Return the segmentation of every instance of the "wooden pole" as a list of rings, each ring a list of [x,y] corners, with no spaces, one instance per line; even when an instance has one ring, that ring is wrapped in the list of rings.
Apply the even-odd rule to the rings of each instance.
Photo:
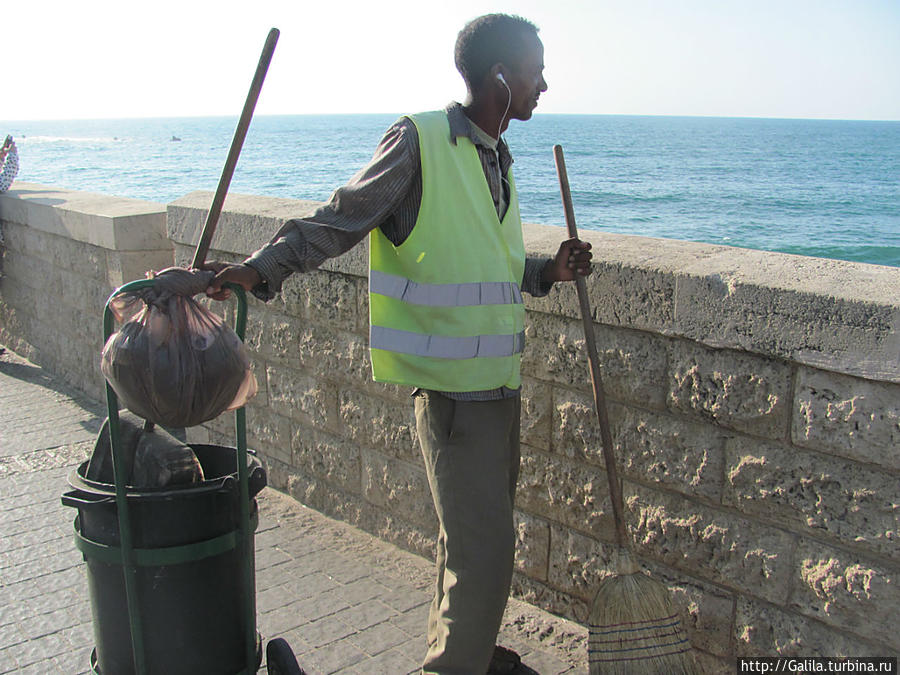
[[[231,180],[240,154],[265,77],[280,33],[277,28],[271,28],[260,57],[256,71],[234,134],[229,152],[191,265],[195,269],[201,268],[205,261]]]

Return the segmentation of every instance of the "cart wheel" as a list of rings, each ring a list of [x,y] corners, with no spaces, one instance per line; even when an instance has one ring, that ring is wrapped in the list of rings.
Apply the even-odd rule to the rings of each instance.
[[[291,648],[287,642],[282,638],[276,638],[268,642],[266,651],[267,667],[267,671],[268,675],[306,675],[305,672],[298,664]]]

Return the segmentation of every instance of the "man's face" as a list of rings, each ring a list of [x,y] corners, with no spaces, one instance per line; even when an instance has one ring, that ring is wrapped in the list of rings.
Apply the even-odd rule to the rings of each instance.
[[[507,78],[511,96],[509,118],[521,120],[526,120],[530,119],[541,93],[547,90],[547,84],[543,77],[544,64],[543,60],[544,48],[539,38],[535,35],[529,35],[524,38],[525,44],[517,63],[507,64],[509,68],[509,74]]]

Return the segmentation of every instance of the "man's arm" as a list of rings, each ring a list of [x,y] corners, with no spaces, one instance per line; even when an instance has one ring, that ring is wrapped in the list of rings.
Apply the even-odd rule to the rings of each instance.
[[[372,230],[388,220],[406,196],[417,174],[419,165],[418,138],[413,123],[406,118],[401,118],[385,133],[370,162],[332,195],[329,201],[309,216],[288,220],[268,243],[239,265],[207,265],[218,273],[206,292],[213,297],[228,297],[220,291],[225,281],[237,283],[267,301],[280,291],[284,280],[293,272],[303,272],[315,269],[328,258],[336,257],[350,250]]]

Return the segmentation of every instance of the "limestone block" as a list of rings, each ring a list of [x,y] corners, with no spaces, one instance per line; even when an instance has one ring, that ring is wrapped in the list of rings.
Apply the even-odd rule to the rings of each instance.
[[[414,463],[420,463],[421,459],[416,432],[416,423],[413,403],[411,399],[404,405],[372,396],[354,389],[342,389],[339,394],[339,410],[342,434],[352,439],[358,444],[384,452],[394,457],[405,459]]]
[[[286,492],[299,502],[331,517],[355,526],[359,526],[363,520],[365,512],[373,507],[367,502],[361,494],[348,492],[292,466],[286,471]]]
[[[751,598],[738,597],[735,624],[735,656],[785,656],[808,657],[870,656],[884,656],[886,651],[851,634],[835,630],[818,621]]]
[[[695,661],[702,674],[707,675],[733,675],[734,671],[735,661],[732,657],[718,657],[699,650],[696,647],[693,653]]]
[[[362,471],[363,493],[367,501],[409,521],[436,530],[437,522],[430,491],[424,468],[412,465],[376,452],[363,449],[361,453],[362,457]]]
[[[744,437],[734,437],[726,443],[727,464],[725,502],[747,514],[769,519],[801,533],[809,528],[853,546],[865,546],[879,553],[900,558],[900,524],[897,507],[900,502],[900,484],[894,476],[849,460],[795,449]]]
[[[540,452],[527,446],[523,446],[516,505],[534,514],[589,534],[601,540],[612,540],[614,533],[605,472],[600,469],[562,456]]]
[[[518,599],[570,620],[585,624],[589,614],[589,607],[588,603],[549,586],[537,580],[516,572],[513,577],[511,589],[511,594]]]
[[[105,279],[106,258],[108,251],[102,248],[83,243],[63,236],[49,234],[33,228],[16,224],[4,224],[3,229],[4,246],[11,255],[24,255],[42,260],[53,266],[75,271],[84,276]]]
[[[776,439],[783,438],[786,432],[791,403],[789,399],[791,372],[788,364],[737,352],[707,349],[684,341],[672,341],[670,354],[669,407],[674,411],[682,412],[724,426],[756,435]]]
[[[801,367],[798,378],[795,411],[792,422],[792,440],[799,445],[828,452],[894,469],[900,469],[900,391],[900,385],[869,381]]]
[[[617,549],[615,544],[606,543],[554,524],[551,531],[551,542],[548,580],[549,584],[567,594],[578,598],[589,604],[593,601],[599,583],[616,571],[614,559]]]
[[[547,576],[550,540],[550,526],[548,522],[517,510],[514,514],[515,522],[516,542],[515,566],[516,570],[530,577],[545,581],[547,580]]]
[[[667,349],[665,340],[645,333],[593,324],[598,350],[598,361],[606,397],[662,409],[665,405],[665,384]],[[591,388],[590,373],[582,322],[578,320],[530,312],[526,326],[526,348],[523,357],[523,372],[531,377],[589,392]]]
[[[3,218],[44,232],[112,250],[159,250],[168,247],[166,239],[165,206],[158,203],[86,192],[73,191],[30,183],[18,182],[15,189],[3,197]]]
[[[639,481],[658,483],[677,491],[718,503],[721,499],[724,458],[723,451],[726,435],[716,426],[693,423],[667,414],[617,406],[612,432],[621,474]]]
[[[336,391],[319,379],[281,365],[268,367],[266,373],[267,388],[270,408],[277,414],[320,429],[327,429],[336,424]]]
[[[797,554],[790,607],[807,616],[814,617],[836,628],[847,630],[889,646],[895,651],[900,651],[900,634],[896,631],[900,617],[900,574],[896,565],[888,565],[807,539],[801,539]]]
[[[212,244],[212,248],[238,254],[245,257],[259,248],[272,238],[284,222],[291,218],[300,217],[311,214],[319,203],[314,202],[264,196],[229,193],[225,200]],[[213,192],[197,191],[188,194],[167,205],[167,231],[170,239],[181,244],[196,246],[214,196]]]
[[[361,513],[357,526],[382,540],[430,560],[434,557],[436,526],[424,526],[409,522],[403,518],[366,503],[366,508]],[[398,562],[395,555],[391,561],[394,565]],[[432,590],[429,584],[428,591]]]
[[[301,364],[299,349],[299,341],[302,335],[308,330],[302,321],[270,311],[254,312],[251,320],[247,323],[244,342],[248,349],[258,357],[276,363],[295,368],[299,368]]]
[[[677,242],[583,230],[578,234],[582,240],[589,241],[593,247],[593,272],[587,279],[587,287],[595,321],[611,325],[645,329],[669,335],[673,330],[675,311],[675,290],[676,278],[673,271],[681,261],[689,256],[692,260],[711,247],[687,242]],[[579,311],[573,284],[557,284],[546,298],[526,299],[527,306],[548,313],[578,318]],[[560,242],[569,238],[564,228],[528,224],[523,227],[527,252],[551,256],[555,254]]]
[[[171,249],[157,251],[127,252],[108,252],[106,257],[107,271],[105,281],[112,287],[118,287],[131,281],[146,278],[148,272],[152,271],[156,272],[165,269],[174,265],[173,253]]]
[[[735,595],[714,585],[703,582],[667,567],[646,561],[641,561],[645,572],[667,589],[674,610],[678,612],[690,642],[694,648],[722,657],[731,656],[729,646],[733,628],[732,624],[735,601]]]
[[[371,377],[371,367],[369,358],[367,338],[344,331],[311,324],[303,326],[296,334],[300,364],[305,369],[319,377],[343,384],[355,386],[366,385]]]
[[[555,453],[601,467],[604,467],[602,439],[592,397],[589,393],[562,390],[554,387],[553,396],[552,448]],[[620,406],[609,406],[610,425],[613,426],[616,415],[622,414],[624,408]]]
[[[304,474],[316,477],[349,493],[362,494],[360,451],[356,443],[345,438],[298,425],[295,429],[289,447],[291,454],[289,463]]]
[[[521,398],[521,410],[520,437],[522,442],[543,450],[550,450],[550,433],[552,417],[552,394],[550,386],[529,378],[523,378]]]
[[[785,601],[792,570],[790,553],[793,538],[781,530],[742,518],[730,512],[709,507],[664,493],[626,483],[624,489],[629,530],[639,553],[705,580],[777,603]]]
[[[292,316],[301,317],[308,322],[320,324],[324,326],[354,332],[358,325],[358,304],[357,300],[358,286],[364,282],[354,277],[323,271],[314,271],[309,273],[294,275],[287,280],[282,288],[281,298],[286,313]]]
[[[678,276],[676,329],[678,334],[714,347],[728,347],[766,354],[829,370],[900,383],[900,330],[900,307],[897,290],[900,285],[900,270],[890,267],[767,252],[725,248],[721,253],[682,265]]]
[[[256,450],[264,450],[267,455],[287,463],[291,463],[291,420],[287,417],[277,413],[269,407],[257,406],[247,406],[246,413],[247,440],[248,446]]]

